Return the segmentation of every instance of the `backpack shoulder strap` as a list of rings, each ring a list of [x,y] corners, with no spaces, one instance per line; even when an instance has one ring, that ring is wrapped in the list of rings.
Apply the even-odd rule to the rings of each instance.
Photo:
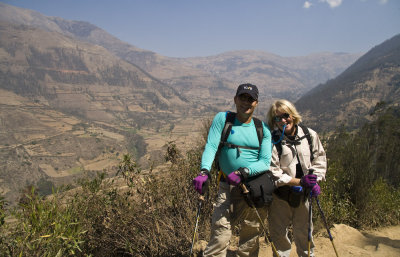
[[[257,133],[259,143],[259,147],[261,147],[263,136],[263,128],[262,121],[258,119],[253,117],[253,121],[254,121]]]
[[[219,157],[221,150],[221,149],[228,138],[236,117],[236,113],[227,111],[226,114],[226,119],[224,127],[222,131],[221,136],[220,143],[219,143],[215,158],[215,161],[216,167],[219,171],[220,169],[219,161]]]
[[[223,130],[221,134],[221,139],[220,143],[219,148],[222,147],[222,143],[227,141],[228,138],[233,125],[235,120],[236,114],[237,113],[232,112],[228,112],[227,111],[225,124]]]
[[[310,153],[310,159],[312,162],[314,158],[313,153],[312,140],[311,136],[309,132],[309,129],[305,126],[301,124],[298,125],[302,128],[302,129],[307,139],[309,145]]]
[[[280,131],[275,129],[271,132],[272,138],[273,146],[275,146],[277,150],[279,158],[279,160],[282,154],[282,148],[281,139],[281,135]]]

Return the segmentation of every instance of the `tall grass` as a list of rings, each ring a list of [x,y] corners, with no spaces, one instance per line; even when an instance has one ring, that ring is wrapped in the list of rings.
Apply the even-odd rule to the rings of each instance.
[[[81,248],[84,244],[85,231],[79,219],[78,212],[69,206],[64,207],[60,204],[60,200],[55,197],[45,200],[37,194],[33,186],[30,192],[25,195],[25,201],[21,204],[19,209],[13,211],[13,216],[17,220],[6,225],[8,230],[6,239],[3,241],[0,249],[4,256],[70,256],[79,255],[86,256],[83,252]]]

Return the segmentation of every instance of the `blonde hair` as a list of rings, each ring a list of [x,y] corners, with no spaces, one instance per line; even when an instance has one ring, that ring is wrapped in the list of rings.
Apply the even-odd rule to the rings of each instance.
[[[277,126],[275,119],[277,112],[286,113],[287,113],[292,117],[294,125],[295,125],[299,124],[302,120],[302,118],[293,104],[287,100],[283,99],[282,99],[275,101],[271,106],[268,112],[267,117],[267,121],[270,128],[273,129]]]

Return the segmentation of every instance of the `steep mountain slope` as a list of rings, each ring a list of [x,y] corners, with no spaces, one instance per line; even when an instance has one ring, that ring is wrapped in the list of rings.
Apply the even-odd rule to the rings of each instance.
[[[16,25],[0,22],[0,191],[8,201],[15,202],[21,189],[26,185],[39,183],[47,185],[69,182],[92,171],[114,171],[119,162],[118,157],[128,152],[137,160],[154,161],[162,155],[160,151],[164,141],[159,139],[162,133],[170,133],[185,113],[193,115],[205,111],[200,107],[195,109],[173,89],[148,75],[133,65],[120,59],[102,47],[83,42],[56,32],[51,32],[23,25]],[[160,142],[161,146],[157,149],[149,147],[145,137],[152,133]]]
[[[171,112],[187,105],[186,101],[172,88],[150,77],[135,66],[122,60],[111,54],[103,47],[81,42],[58,33],[45,31],[23,25],[13,25],[6,23],[0,23],[0,58],[0,87],[31,98],[37,101],[66,112],[75,114],[92,120],[114,122],[122,120],[139,124],[133,119],[139,112],[147,112],[148,119],[154,118],[161,111],[167,111]]]
[[[209,92],[209,88],[218,85],[234,88],[237,85],[222,81],[209,73],[180,63],[180,59],[165,57],[153,52],[141,49],[121,41],[108,33],[102,29],[87,22],[79,21],[71,21],[55,17],[48,17],[37,12],[0,3],[0,21],[9,22],[15,24],[22,24],[40,28],[47,31],[58,32],[79,40],[102,46],[120,58],[125,60],[143,71],[154,79],[157,78],[168,84],[173,85],[175,89],[184,96],[190,96],[192,101],[201,100],[198,102],[202,103],[202,99],[212,98],[216,97],[215,90]],[[224,91],[218,95],[225,95]],[[196,91],[199,86],[200,90]]]
[[[371,119],[371,114],[377,108],[387,107],[392,105],[399,106],[400,102],[400,34],[399,34],[373,48],[336,78],[316,87],[297,101],[296,106],[305,114],[307,123],[321,130],[331,130],[340,124],[344,124],[351,128],[356,128],[366,121]]]
[[[231,94],[238,84],[244,82],[251,82],[259,86],[263,101],[267,101],[265,108],[272,99],[283,97],[293,100],[297,99],[304,93],[316,85],[336,76],[356,60],[362,54],[340,54],[324,53],[311,55],[303,57],[287,58],[263,52],[253,51],[237,51],[209,57],[189,58],[169,58],[150,51],[137,48],[121,41],[99,28],[86,22],[70,21],[55,17],[48,17],[35,12],[7,5],[0,3],[0,19],[14,23],[35,26],[51,31],[56,31],[86,42],[100,45],[121,58],[139,67],[156,78],[172,86],[181,94],[194,102],[211,104],[219,109],[227,109],[231,100],[227,102],[226,96]]]

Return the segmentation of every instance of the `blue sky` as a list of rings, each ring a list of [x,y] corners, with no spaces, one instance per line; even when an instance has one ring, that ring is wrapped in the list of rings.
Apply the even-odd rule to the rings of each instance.
[[[1,2],[20,7],[35,10],[47,16],[57,16],[65,19],[87,21],[103,29],[122,40],[138,47],[171,57],[209,56],[233,50],[260,50],[284,56],[299,56],[322,51],[355,53],[356,52],[365,52],[400,32],[400,0],[233,0],[0,0]]]

